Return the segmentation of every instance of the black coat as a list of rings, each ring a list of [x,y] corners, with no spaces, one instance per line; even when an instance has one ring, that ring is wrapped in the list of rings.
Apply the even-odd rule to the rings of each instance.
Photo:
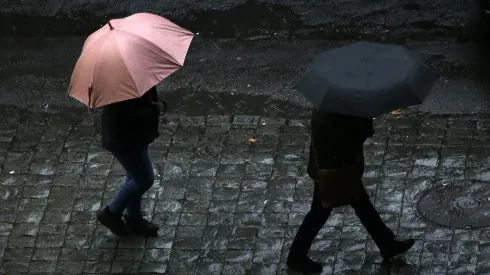
[[[374,132],[373,123],[373,119],[336,114],[323,112],[318,110],[313,110],[311,118],[311,134],[312,140],[310,148],[309,161],[307,171],[311,178],[316,179],[318,171],[317,166],[321,169],[344,168],[342,167],[358,166],[362,174],[364,169],[363,144],[367,138],[372,136]],[[317,157],[315,160],[315,151]]]
[[[101,119],[101,139],[102,147],[111,152],[133,150],[138,150],[143,148],[153,142],[159,135],[159,118],[160,110],[157,104],[157,91],[155,86],[141,97],[111,104],[103,107]]]

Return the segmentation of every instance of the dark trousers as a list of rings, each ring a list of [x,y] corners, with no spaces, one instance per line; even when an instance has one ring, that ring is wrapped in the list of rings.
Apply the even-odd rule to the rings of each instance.
[[[110,210],[114,213],[121,214],[126,210],[128,216],[137,217],[141,215],[142,199],[143,194],[154,184],[154,174],[148,147],[146,147],[140,150],[117,152],[111,152],[122,165],[126,172],[126,179],[124,184],[114,199],[109,205]]]
[[[310,210],[305,217],[301,225],[291,246],[290,253],[290,257],[305,257],[307,254],[316,236],[324,225],[332,212],[333,209],[323,208],[321,204],[321,200],[318,187],[318,183],[315,182],[313,199]],[[384,223],[372,204],[366,191],[363,186],[361,193],[361,198],[358,203],[351,205],[354,209],[361,222],[375,242],[381,251],[389,248],[395,238],[394,234]]]

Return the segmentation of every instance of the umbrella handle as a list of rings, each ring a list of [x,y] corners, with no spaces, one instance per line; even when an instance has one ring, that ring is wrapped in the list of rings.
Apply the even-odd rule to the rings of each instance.
[[[110,19],[107,19],[107,24],[109,25],[110,29],[111,30],[115,29],[114,28],[110,22]]]
[[[95,123],[91,112],[91,99],[92,91],[92,87],[89,87],[88,90],[88,112],[90,117],[92,121],[92,123]]]
[[[162,100],[160,100],[163,106],[162,114],[166,114],[168,109],[168,105],[167,105],[166,101]]]
[[[91,102],[92,92],[93,90],[91,86],[88,88],[88,107],[90,111],[91,108]]]

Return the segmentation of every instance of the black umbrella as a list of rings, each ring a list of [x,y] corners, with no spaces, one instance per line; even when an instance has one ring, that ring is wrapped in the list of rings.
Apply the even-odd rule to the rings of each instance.
[[[313,104],[315,108],[331,112],[366,117],[375,117],[388,112],[422,103],[439,76],[426,65],[413,53],[402,46],[364,42],[360,42],[348,46],[327,51],[313,61],[306,73],[295,87]]]

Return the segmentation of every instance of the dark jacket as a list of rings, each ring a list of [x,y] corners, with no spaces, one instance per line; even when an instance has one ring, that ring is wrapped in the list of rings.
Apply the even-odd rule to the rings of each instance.
[[[102,147],[111,152],[133,150],[138,150],[143,148],[153,142],[159,135],[159,118],[160,110],[157,104],[157,91],[155,86],[141,97],[111,104],[103,107],[101,119],[101,139]]]
[[[373,123],[373,119],[350,116],[338,114],[328,113],[322,111],[314,110],[311,117],[311,130],[312,144],[314,148],[310,145],[309,161],[307,171],[311,178],[317,179],[318,175],[317,162],[320,169],[327,169],[357,166],[361,169],[361,175],[364,169],[363,144],[367,138],[372,136],[374,132]],[[317,158],[315,160],[315,151]]]

